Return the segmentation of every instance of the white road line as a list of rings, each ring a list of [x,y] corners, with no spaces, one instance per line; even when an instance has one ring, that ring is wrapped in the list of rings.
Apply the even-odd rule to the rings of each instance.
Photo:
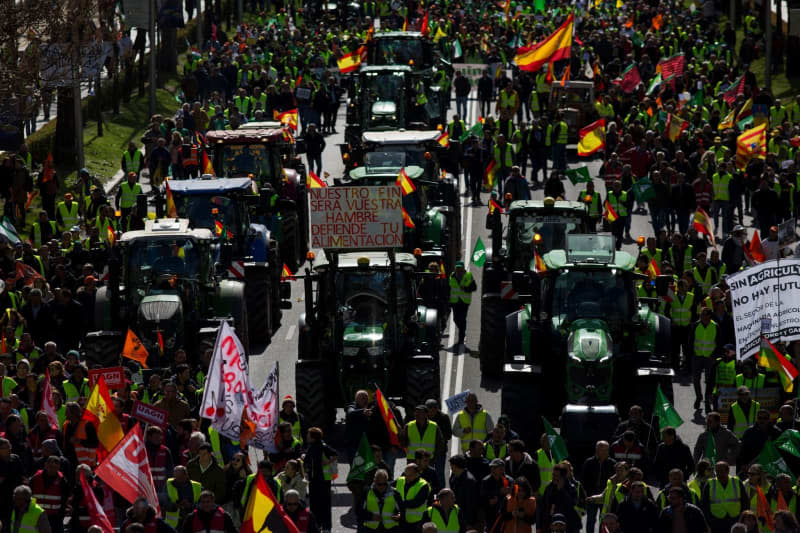
[[[290,341],[294,336],[296,329],[296,325],[293,324],[289,326],[285,339],[286,341]]]

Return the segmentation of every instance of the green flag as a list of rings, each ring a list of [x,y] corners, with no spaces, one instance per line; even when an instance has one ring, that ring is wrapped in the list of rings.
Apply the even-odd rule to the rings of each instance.
[[[742,130],[746,129],[753,124],[754,120],[754,116],[750,114],[750,116],[744,118],[737,122],[737,125],[740,130]]]
[[[478,237],[473,250],[472,255],[472,263],[478,267],[483,267],[486,257],[486,251],[485,246],[482,241],[480,237]]]
[[[707,440],[703,456],[706,459],[711,463],[712,467],[716,464],[717,460],[717,453],[715,440],[713,434],[707,430],[706,432],[707,436]]]
[[[366,434],[362,433],[362,435],[356,455],[353,459],[350,470],[347,477],[347,482],[354,480],[364,480],[367,473],[377,468],[371,446],[367,439]]]
[[[545,1],[543,0],[534,0],[534,11],[537,12],[544,13],[545,11]]]
[[[658,73],[653,79],[650,84],[648,88],[646,93],[648,96],[652,95],[655,90],[660,86],[662,82],[662,78],[660,73]]]
[[[459,139],[462,144],[466,140],[472,135],[474,135],[479,138],[483,137],[483,124],[480,122],[478,122],[464,132]]]
[[[457,59],[458,58],[462,57],[463,53],[461,45],[459,40],[457,39],[456,39],[453,44],[454,55],[453,57]]]
[[[771,441],[767,440],[763,448],[756,461],[757,463],[761,464],[765,471],[769,474],[775,477],[779,474],[784,473],[789,475],[794,483],[795,477],[784,460],[775,444]]]
[[[568,452],[563,438],[555,430],[551,425],[546,418],[542,417],[543,424],[547,435],[551,452],[556,463],[568,458]]]
[[[0,240],[4,239],[9,241],[10,244],[15,244],[21,242],[21,240],[14,226],[11,222],[7,217],[3,217],[0,223]]]
[[[659,427],[660,431],[669,426],[676,428],[683,424],[683,421],[661,389],[660,384],[657,388],[654,409],[654,413],[659,419]]]
[[[692,96],[689,102],[689,105],[694,106],[702,106],[704,97],[703,90],[701,89],[695,92]]]
[[[783,432],[775,441],[776,446],[781,450],[786,452],[796,457],[800,458],[800,431],[790,429]]]
[[[566,171],[566,175],[570,182],[574,185],[581,182],[592,182],[589,171],[588,166],[584,165],[584,166],[578,168],[568,169]]]
[[[640,204],[655,198],[656,194],[655,190],[649,177],[643,177],[635,182],[632,187],[633,192],[636,199]]]

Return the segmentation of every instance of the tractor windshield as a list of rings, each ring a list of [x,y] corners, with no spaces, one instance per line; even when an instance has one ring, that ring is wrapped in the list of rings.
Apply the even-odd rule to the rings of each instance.
[[[163,277],[171,279],[182,278],[197,279],[204,270],[202,255],[197,243],[192,239],[181,237],[174,238],[144,239],[131,243],[128,249],[128,278],[133,285],[142,286],[157,282]]]
[[[271,181],[275,173],[274,163],[271,150],[268,144],[254,144],[224,145],[222,149],[221,166],[221,175],[233,177],[253,174],[260,182]]]
[[[409,65],[412,60],[414,69],[421,69],[430,67],[433,63],[432,50],[420,39],[396,38],[383,38],[376,39],[375,62],[376,65]]]
[[[521,215],[513,217],[513,221],[510,229],[511,233],[511,246],[510,255],[513,265],[513,270],[526,270],[530,268],[534,250],[533,244],[535,235],[539,234],[542,239],[539,249],[541,255],[554,249],[566,249],[566,235],[573,233],[583,233],[581,218],[559,215]]]
[[[631,313],[632,304],[630,297],[631,292],[626,287],[625,278],[610,270],[578,270],[564,269],[555,279],[552,293],[552,315],[565,317],[570,321],[580,318],[603,318],[609,320],[623,320],[628,318]]]
[[[388,71],[386,72],[368,72],[364,74],[364,85],[363,89],[368,96],[371,103],[382,101],[397,102],[402,99],[405,83],[405,72],[396,72]]]
[[[228,231],[235,233],[240,221],[235,202],[226,197],[214,195],[182,195],[173,193],[179,218],[189,218],[193,227],[210,229],[216,233],[215,221],[219,219]],[[214,208],[218,210],[218,215],[213,213]]]
[[[367,270],[363,271],[340,271],[336,278],[336,302],[360,302],[372,300],[386,307],[388,301],[391,281],[391,273],[387,270]],[[409,292],[409,278],[403,270],[396,270],[395,277],[398,304],[404,303]]]

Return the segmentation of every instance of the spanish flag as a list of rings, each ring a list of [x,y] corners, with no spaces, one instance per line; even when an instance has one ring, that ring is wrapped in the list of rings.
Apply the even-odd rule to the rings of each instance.
[[[84,411],[82,419],[90,422],[95,426],[98,439],[104,451],[98,448],[98,454],[104,457],[97,457],[101,461],[115,446],[124,436],[120,421],[114,413],[109,391],[104,379],[101,375],[91,392]]]
[[[647,269],[647,273],[648,277],[652,280],[656,278],[660,275],[660,270],[656,264],[655,260],[651,259]]]
[[[496,163],[493,158],[485,169],[484,185],[484,189],[489,190],[493,188],[495,182],[496,172]]]
[[[255,479],[251,486],[251,490],[244,513],[240,533],[258,533],[262,532],[273,533],[299,533],[298,528],[286,514],[283,508],[277,500],[259,470],[256,474]]]
[[[715,246],[713,230],[711,232],[711,223],[709,215],[704,210],[702,207],[698,207],[693,218],[693,227],[700,233],[708,235],[713,245]]]
[[[169,185],[169,181],[167,179],[166,186],[166,212],[168,218],[177,218],[178,216],[176,207],[171,190]]]
[[[676,142],[680,135],[689,125],[689,123],[673,114],[669,113],[666,123],[666,131],[669,138],[672,142]]]
[[[396,181],[396,185],[400,187],[404,196],[416,191],[416,187],[403,168],[398,175]]]
[[[328,185],[312,171],[309,171],[307,180],[306,184],[307,188],[311,189],[316,188],[324,188]]]
[[[607,199],[604,204],[603,218],[608,222],[611,223],[617,220],[619,216]]]
[[[288,279],[293,279],[293,274],[286,264],[284,262],[282,269],[281,276],[281,280],[284,281]]]
[[[215,176],[215,171],[206,151],[204,149],[203,154],[203,171],[202,169],[203,174],[207,174]]]
[[[401,210],[403,221],[404,226],[411,229],[415,228],[415,225],[413,221],[405,209],[401,207]]]
[[[587,156],[591,155],[605,147],[605,119],[602,118],[586,126],[579,131],[579,141],[577,149],[578,156]]]
[[[449,141],[449,134],[446,132],[442,132],[440,136],[436,139],[436,142],[445,148],[449,147],[450,142]]]
[[[376,386],[375,395],[375,401],[379,409],[380,414],[388,431],[391,445],[399,447],[402,447],[399,440],[399,429],[393,413],[386,399],[382,393],[379,387]]]
[[[279,114],[277,110],[273,110],[273,118],[277,121],[295,131],[297,130],[298,120],[298,108],[292,108]]]
[[[766,122],[756,127],[745,131],[737,138],[736,167],[741,170],[744,169],[752,158],[765,159],[767,147],[766,136]]]
[[[352,72],[357,70],[360,68],[362,60],[361,53],[361,46],[359,49],[344,55],[341,58],[337,59],[337,64],[341,74]]]
[[[110,247],[113,247],[115,244],[117,239],[116,237],[116,233],[110,224],[107,227],[107,239]]]
[[[570,58],[574,20],[574,14],[570,14],[565,22],[553,33],[543,41],[532,46],[522,47],[518,48],[514,61],[522,71],[537,72],[544,64]]]

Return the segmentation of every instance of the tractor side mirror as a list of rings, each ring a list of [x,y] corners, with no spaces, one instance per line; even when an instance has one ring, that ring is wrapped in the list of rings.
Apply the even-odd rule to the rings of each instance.
[[[280,300],[290,300],[291,296],[291,287],[290,282],[286,281],[282,281],[284,282],[280,282],[279,290],[280,294]]]

